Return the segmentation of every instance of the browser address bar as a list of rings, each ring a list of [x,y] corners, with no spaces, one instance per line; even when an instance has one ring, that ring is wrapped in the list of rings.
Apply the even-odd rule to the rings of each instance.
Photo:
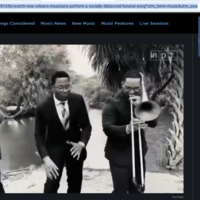
[[[0,1],[0,11],[3,12],[13,11],[18,12],[25,12],[27,11],[36,12],[65,12],[109,12],[153,12],[159,11],[160,12],[199,12],[200,8],[200,3],[193,3],[193,0],[189,3],[181,3],[177,3],[173,2],[173,3],[161,1],[148,1],[148,3],[145,1],[140,2],[134,1],[128,1],[124,0],[116,1],[101,0],[85,1],[86,0],[80,1],[71,1],[61,0],[57,1],[53,0],[49,0],[33,1],[20,1],[14,0],[16,1]]]

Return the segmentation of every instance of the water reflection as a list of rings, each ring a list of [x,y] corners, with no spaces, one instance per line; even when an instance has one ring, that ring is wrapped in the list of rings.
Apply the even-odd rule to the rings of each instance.
[[[37,153],[34,136],[34,117],[28,119],[14,120],[8,120],[3,122],[0,128],[0,139],[2,152],[3,162],[3,170],[13,170],[21,168],[30,166],[32,164],[36,165],[40,165],[41,161]],[[93,128],[91,137],[87,147],[88,153],[88,157],[85,163],[85,167],[93,168],[109,169],[108,163],[104,156],[104,150],[106,139],[106,137],[102,130],[101,119],[101,110],[92,109],[89,112],[91,123]],[[168,132],[168,128],[171,127],[172,115],[165,113],[160,116],[159,125],[154,129],[149,128],[146,132],[146,137],[148,144],[149,149],[146,157],[147,171],[161,171],[160,167],[157,161],[161,159],[162,146],[165,141],[165,137],[169,134]]]
[[[3,161],[3,166],[1,167],[5,170],[12,170],[21,168],[29,166],[33,164],[39,165],[41,162],[39,158],[35,153],[37,151],[36,149],[34,137],[34,121],[31,119],[23,119],[21,120],[10,120],[4,121],[0,128],[1,136],[1,145]]]

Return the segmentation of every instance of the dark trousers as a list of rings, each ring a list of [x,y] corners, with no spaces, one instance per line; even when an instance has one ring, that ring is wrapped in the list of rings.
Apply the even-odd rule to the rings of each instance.
[[[2,183],[0,181],[0,193],[5,193]]]
[[[135,184],[133,184],[132,171],[132,164],[130,163],[129,165],[125,166],[120,166],[114,163],[110,162],[110,167],[113,183],[113,189],[114,187],[113,193],[141,193],[143,192],[139,191]],[[140,169],[138,163],[136,166],[136,179],[139,184],[141,183]],[[145,162],[143,162],[144,166],[144,175],[145,173]]]
[[[67,193],[80,193],[81,191],[82,180],[83,174],[82,176],[83,164],[83,159],[84,161],[82,154],[84,154],[85,150],[81,153],[81,156],[79,161],[72,157],[70,151],[70,147],[68,146],[67,145],[66,149],[58,150],[52,150],[52,154],[50,151],[50,158],[52,159],[59,169],[59,176],[55,179],[52,180],[50,179],[48,177],[44,186],[44,193],[57,193],[58,187],[59,189],[60,181],[61,177],[64,166],[66,166],[67,172],[67,178],[68,188]]]

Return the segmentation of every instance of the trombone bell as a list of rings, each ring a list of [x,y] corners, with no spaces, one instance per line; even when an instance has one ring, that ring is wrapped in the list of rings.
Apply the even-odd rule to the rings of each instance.
[[[159,117],[161,111],[160,107],[156,102],[152,101],[145,101],[136,106],[135,111],[134,109],[135,115],[135,116],[145,122],[146,120],[146,122],[154,120]]]

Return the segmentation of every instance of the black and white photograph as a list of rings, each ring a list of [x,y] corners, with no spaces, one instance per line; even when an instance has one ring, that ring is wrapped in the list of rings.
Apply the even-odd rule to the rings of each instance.
[[[184,194],[184,57],[184,44],[101,44],[27,45],[0,45],[0,181],[0,193],[81,193],[106,194],[117,193],[128,194],[133,193],[150,194]]]

